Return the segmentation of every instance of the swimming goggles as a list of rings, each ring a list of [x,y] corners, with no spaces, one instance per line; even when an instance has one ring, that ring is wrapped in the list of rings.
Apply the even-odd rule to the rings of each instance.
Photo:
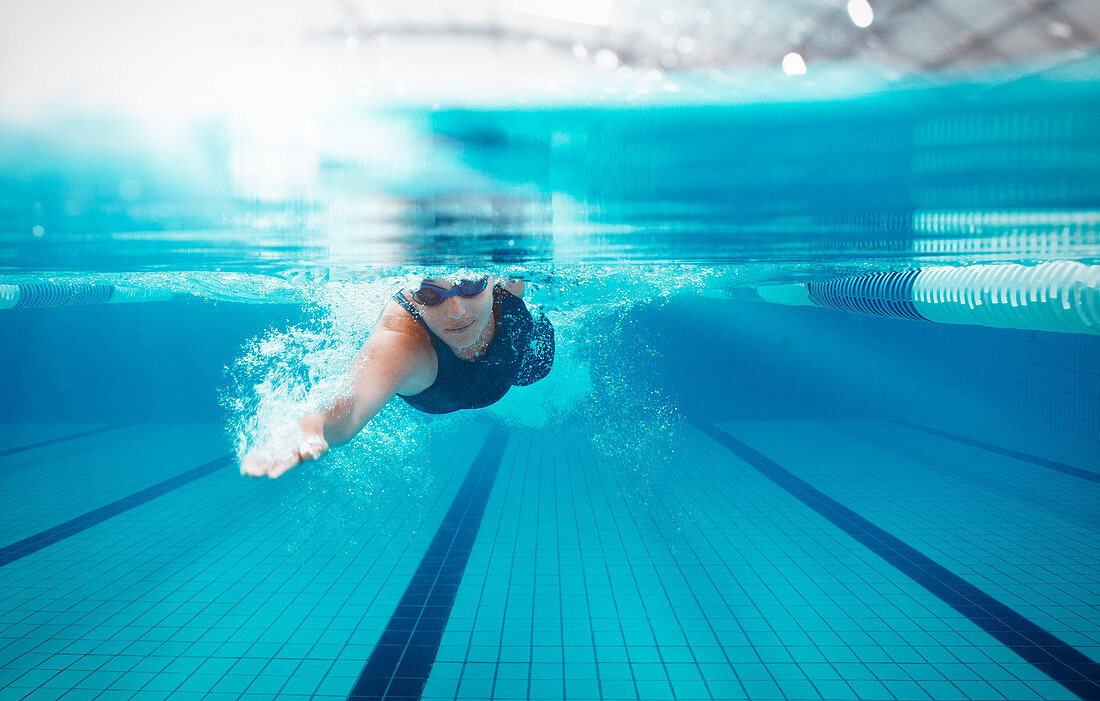
[[[475,280],[460,280],[450,291],[428,283],[422,283],[419,289],[413,293],[414,300],[423,306],[432,307],[440,304],[443,300],[456,294],[466,298],[476,296],[484,290],[487,284],[488,277]]]

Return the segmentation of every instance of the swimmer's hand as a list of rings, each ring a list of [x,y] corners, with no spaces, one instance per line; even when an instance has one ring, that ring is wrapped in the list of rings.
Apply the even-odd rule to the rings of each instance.
[[[256,477],[265,475],[271,479],[275,479],[302,462],[316,460],[329,451],[329,445],[324,436],[323,418],[316,415],[306,416],[301,423],[301,430],[277,439],[260,449],[247,454],[241,462],[241,474]]]

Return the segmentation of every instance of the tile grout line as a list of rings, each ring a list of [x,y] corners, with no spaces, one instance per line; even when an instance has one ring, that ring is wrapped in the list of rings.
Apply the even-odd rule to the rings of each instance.
[[[947,604],[1071,692],[1088,701],[1100,701],[1100,665],[1081,652],[904,542],[833,499],[754,449],[708,422],[695,422],[703,432],[807,506],[884,559]]]

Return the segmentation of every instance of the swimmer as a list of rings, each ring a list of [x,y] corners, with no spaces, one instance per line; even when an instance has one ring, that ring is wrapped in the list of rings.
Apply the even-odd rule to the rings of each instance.
[[[352,439],[395,394],[417,410],[437,414],[487,406],[501,399],[512,385],[529,385],[548,375],[554,359],[554,330],[544,315],[535,320],[522,299],[525,282],[485,276],[472,279],[436,278],[422,280],[416,290],[404,289],[394,294],[359,352],[352,367],[351,391],[322,410],[305,416],[300,423],[301,438],[279,448],[271,446],[250,453],[242,460],[241,474],[276,478],[301,462],[320,459],[332,446]]]

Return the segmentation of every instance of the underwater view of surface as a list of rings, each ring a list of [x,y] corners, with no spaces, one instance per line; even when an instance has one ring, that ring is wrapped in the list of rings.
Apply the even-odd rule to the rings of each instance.
[[[372,108],[356,101],[322,114],[152,124],[109,114],[0,121],[0,530],[0,699],[961,699],[1100,699],[1100,69],[1090,60],[1067,68],[776,99],[640,77],[646,91],[599,103]]]

